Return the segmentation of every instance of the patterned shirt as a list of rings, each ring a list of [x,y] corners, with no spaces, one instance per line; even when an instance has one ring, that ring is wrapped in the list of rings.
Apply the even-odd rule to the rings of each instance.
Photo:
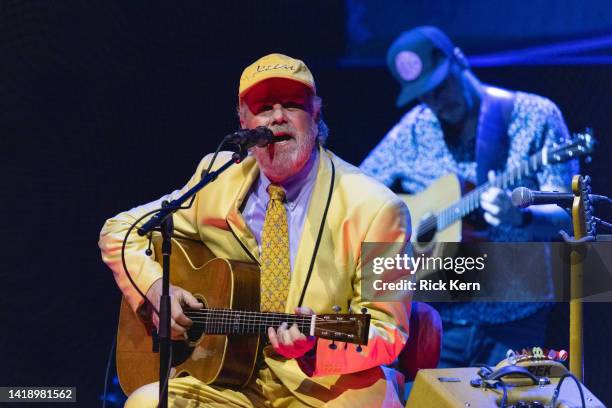
[[[432,111],[423,103],[408,111],[360,165],[363,172],[390,186],[398,181],[406,192],[413,194],[423,191],[434,181],[445,174],[454,173],[465,180],[476,183],[475,144],[452,146],[447,145],[440,123]],[[565,142],[569,137],[566,125],[559,110],[553,102],[540,96],[516,91],[508,128],[509,149],[505,169],[514,167],[544,147]],[[525,317],[542,307],[543,303],[467,303],[469,304],[442,305],[439,309],[444,320],[457,322],[466,321],[489,323],[500,323]],[[532,178],[523,178],[519,184],[533,189],[570,191],[572,175],[578,172],[577,160],[545,167]],[[509,241],[526,242],[533,240],[528,229],[502,225],[489,229],[489,240],[500,242]]]

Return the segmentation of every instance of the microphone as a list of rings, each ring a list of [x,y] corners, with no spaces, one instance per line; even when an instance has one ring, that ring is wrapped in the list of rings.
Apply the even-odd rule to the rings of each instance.
[[[575,197],[573,193],[550,192],[540,191],[534,191],[524,187],[518,187],[513,190],[512,195],[512,201],[513,205],[519,208],[525,208],[531,205],[555,204],[565,208],[571,207],[574,197]],[[604,201],[611,201],[608,197],[592,194],[588,196],[593,202]]]
[[[242,148],[247,149],[255,146],[260,147],[264,147],[272,143],[273,143],[274,134],[271,130],[264,126],[260,126],[253,129],[240,129],[233,133],[229,134],[224,138],[224,142],[241,146]]]

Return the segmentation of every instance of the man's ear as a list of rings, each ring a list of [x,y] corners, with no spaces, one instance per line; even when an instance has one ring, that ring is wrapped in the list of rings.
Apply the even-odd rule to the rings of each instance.
[[[312,113],[313,119],[315,122],[316,123],[319,121],[321,113],[321,106],[320,102],[318,103],[314,103],[313,101],[312,108]]]
[[[244,129],[246,127],[245,122],[243,115],[244,110],[244,106],[242,106],[243,101],[240,101],[238,106],[237,109],[238,119],[239,117],[240,128]]]
[[[244,118],[244,113],[247,108],[248,110],[248,108],[245,104],[244,99],[240,98],[238,100],[238,105],[236,108],[236,113],[238,113],[238,120],[240,123],[240,129],[245,129],[246,127],[246,121]]]
[[[318,110],[314,112],[313,117],[314,122],[317,123],[318,123],[319,119],[320,119],[320,115],[321,111],[319,108]]]

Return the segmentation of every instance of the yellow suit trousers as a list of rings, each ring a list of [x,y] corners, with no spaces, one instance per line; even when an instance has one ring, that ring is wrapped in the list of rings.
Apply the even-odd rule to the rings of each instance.
[[[375,368],[353,375],[355,378],[347,389],[339,383],[337,389],[319,390],[320,404],[315,405],[307,404],[291,393],[274,374],[268,367],[260,369],[257,377],[246,387],[238,391],[225,388],[208,385],[190,376],[169,380],[169,407],[178,408],[196,408],[204,407],[208,408],[237,407],[243,408],[261,407],[284,408],[307,407],[318,407],[339,408],[343,407],[360,408],[403,408],[402,404],[397,396],[403,394],[403,390],[396,389],[398,382],[402,388],[401,378],[395,377],[394,371],[381,368]],[[132,394],[125,405],[126,408],[153,408],[157,406],[159,389],[158,382],[141,387]],[[385,395],[384,402],[380,397]],[[350,392],[345,392],[350,388]]]

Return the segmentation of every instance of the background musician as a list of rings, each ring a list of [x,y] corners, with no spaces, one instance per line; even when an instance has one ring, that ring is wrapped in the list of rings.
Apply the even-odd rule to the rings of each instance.
[[[363,171],[389,186],[399,184],[404,191],[413,194],[421,192],[438,178],[448,173],[454,173],[464,180],[480,185],[493,178],[494,173],[516,165],[544,147],[567,141],[568,132],[560,111],[551,100],[533,94],[511,91],[481,83],[471,70],[464,55],[440,29],[423,25],[401,34],[390,47],[387,54],[387,66],[402,88],[396,104],[403,107],[418,98],[418,103],[404,115],[369,154],[360,166]],[[437,305],[445,324],[440,366],[472,366],[479,363],[493,365],[503,359],[507,349],[543,344],[547,320],[547,307],[545,303],[471,303],[460,304],[448,303]],[[489,241],[547,241],[557,238],[560,228],[570,228],[569,217],[561,208],[553,205],[521,210],[512,205],[508,191],[490,187],[481,197],[484,220],[489,227],[483,233]],[[568,191],[572,175],[578,172],[578,163],[573,161],[545,167],[536,174],[521,180],[520,184],[536,190]],[[496,276],[500,281],[519,284],[522,279],[537,279],[528,270],[521,275],[507,267],[507,274]],[[543,285],[550,285],[549,273],[539,276]]]

